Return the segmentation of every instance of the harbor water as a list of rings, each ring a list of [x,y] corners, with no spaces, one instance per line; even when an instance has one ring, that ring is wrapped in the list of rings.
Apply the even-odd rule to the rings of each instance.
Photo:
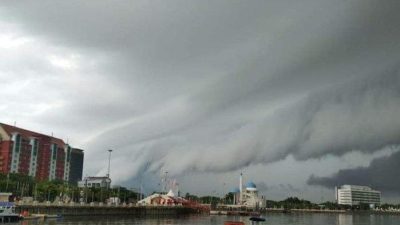
[[[218,216],[198,215],[190,215],[192,216],[172,217],[155,217],[151,218],[123,217],[112,216],[106,217],[69,217],[58,219],[36,220],[29,220],[21,221],[14,224],[25,225],[57,225],[119,225],[202,225],[223,225],[225,221],[242,221],[247,225],[252,225],[252,224],[248,217]],[[365,213],[347,214],[343,214],[307,213],[291,213],[287,214],[281,213],[265,214],[266,221],[263,222],[253,223],[259,225],[400,225],[400,214],[369,214]]]

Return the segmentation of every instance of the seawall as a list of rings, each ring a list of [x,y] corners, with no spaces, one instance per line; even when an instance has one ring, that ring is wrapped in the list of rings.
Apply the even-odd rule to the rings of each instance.
[[[180,215],[198,213],[196,209],[180,206],[61,206],[31,205],[20,205],[16,206],[16,213],[21,213],[25,211],[29,212],[29,214],[43,214],[69,216],[103,216],[107,215],[136,216],[176,216]]]

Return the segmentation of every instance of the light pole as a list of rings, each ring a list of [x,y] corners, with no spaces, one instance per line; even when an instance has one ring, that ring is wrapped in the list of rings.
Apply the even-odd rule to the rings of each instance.
[[[108,169],[107,178],[110,178],[110,167],[111,153],[113,150],[109,149],[108,152],[109,152],[108,165]]]
[[[168,171],[165,171],[164,184],[163,190],[165,193],[166,195],[167,191],[168,186],[167,188],[168,184]]]

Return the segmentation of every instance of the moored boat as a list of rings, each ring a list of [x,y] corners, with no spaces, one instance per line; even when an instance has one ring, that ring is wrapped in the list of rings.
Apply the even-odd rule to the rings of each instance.
[[[250,217],[249,220],[259,222],[267,220],[266,219],[262,217]]]
[[[15,211],[15,206],[13,202],[0,202],[0,222],[15,222],[20,220],[21,219],[20,215],[16,214]]]
[[[62,218],[62,215],[56,214],[54,215],[50,214],[46,214],[45,217],[46,219],[50,219],[52,218],[55,219],[53,218],[59,219],[57,218]]]

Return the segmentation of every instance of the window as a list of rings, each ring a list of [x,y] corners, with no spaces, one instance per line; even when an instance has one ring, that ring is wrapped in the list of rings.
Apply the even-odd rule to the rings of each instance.
[[[21,140],[21,138],[19,134],[16,135],[15,144],[15,152],[19,152],[20,148]]]
[[[57,145],[55,144],[53,144],[52,155],[53,160],[56,160],[57,158]]]

